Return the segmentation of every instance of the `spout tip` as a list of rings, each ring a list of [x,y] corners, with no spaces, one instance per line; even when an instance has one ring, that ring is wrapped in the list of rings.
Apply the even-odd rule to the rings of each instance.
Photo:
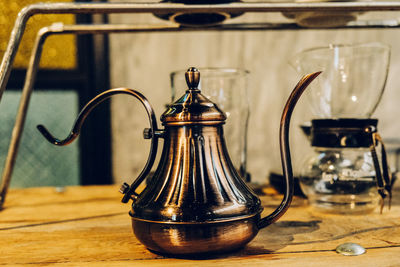
[[[300,96],[312,81],[319,76],[322,72],[323,71],[318,71],[308,74],[304,75],[300,80],[293,91],[294,94],[292,95],[296,95],[297,100]],[[297,102],[297,101],[298,100],[294,101]]]
[[[323,71],[316,71],[318,72],[314,72],[304,76],[304,78],[308,79],[312,79],[312,80],[319,76],[322,72]]]

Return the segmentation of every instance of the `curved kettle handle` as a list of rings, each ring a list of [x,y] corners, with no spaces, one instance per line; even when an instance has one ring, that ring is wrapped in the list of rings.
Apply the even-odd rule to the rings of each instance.
[[[262,228],[267,226],[276,221],[286,212],[290,205],[292,200],[294,188],[293,183],[294,185],[290,152],[289,141],[289,129],[291,116],[293,112],[294,108],[300,97],[305,90],[308,86],[321,72],[316,72],[303,76],[293,90],[287,101],[283,111],[280,123],[280,140],[281,162],[286,184],[286,189],[284,193],[284,197],[280,205],[269,215],[261,219],[258,224],[258,228]]]
[[[76,139],[86,118],[95,107],[107,99],[114,95],[121,94],[125,94],[133,96],[141,102],[146,110],[148,117],[149,117],[151,142],[149,155],[145,166],[135,181],[130,186],[126,184],[123,185],[124,191],[124,196],[122,200],[125,203],[129,201],[135,190],[143,181],[150,171],[154,163],[156,157],[158,145],[158,139],[159,135],[157,135],[158,131],[157,122],[154,111],[147,99],[139,92],[128,88],[117,88],[108,90],[96,96],[88,103],[84,107],[79,114],[68,137],[63,140],[56,139],[42,124],[37,126],[38,129],[47,140],[55,145],[61,146],[68,145]]]

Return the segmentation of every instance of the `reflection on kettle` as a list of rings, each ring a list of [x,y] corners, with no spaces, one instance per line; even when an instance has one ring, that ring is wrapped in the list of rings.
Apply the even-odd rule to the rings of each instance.
[[[263,208],[259,199],[245,183],[233,166],[227,151],[223,131],[226,116],[216,105],[204,96],[198,88],[200,74],[196,68],[191,68],[185,73],[188,89],[184,95],[168,107],[160,118],[164,129],[158,129],[153,109],[143,95],[133,89],[111,89],[97,96],[85,106],[79,115],[69,136],[64,140],[55,139],[42,125],[37,127],[51,143],[58,145],[66,145],[76,138],[85,119],[92,109],[106,99],[116,94],[127,94],[135,97],[143,104],[149,117],[150,128],[144,130],[144,137],[151,140],[151,150],[145,167],[136,180],[130,185],[125,183],[120,190],[124,195],[122,201],[125,203],[132,199],[132,208],[130,212],[134,234],[150,250],[168,254],[193,254],[229,251],[243,247],[254,238],[260,229],[278,220],[286,211],[290,205],[293,193],[293,180],[288,138],[291,114],[299,98],[308,85],[318,76],[319,72],[304,76],[297,85],[290,96],[282,114],[280,134],[280,144],[283,172],[286,179],[286,189],[280,206],[268,216],[261,218]],[[135,191],[150,172],[157,152],[158,138],[164,138],[163,151],[151,183],[139,194]]]

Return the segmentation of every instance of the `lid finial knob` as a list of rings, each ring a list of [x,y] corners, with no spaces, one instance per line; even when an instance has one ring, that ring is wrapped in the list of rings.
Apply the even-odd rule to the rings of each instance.
[[[185,76],[186,80],[189,90],[192,89],[198,89],[198,87],[200,79],[200,73],[197,68],[193,67],[191,67],[186,71]]]

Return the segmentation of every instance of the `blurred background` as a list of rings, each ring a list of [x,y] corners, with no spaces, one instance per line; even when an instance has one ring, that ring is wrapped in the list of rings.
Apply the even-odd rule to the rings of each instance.
[[[286,99],[300,77],[288,63],[293,55],[307,48],[342,43],[346,44],[378,41],[390,45],[392,49],[388,80],[383,97],[373,117],[380,119],[378,127],[383,138],[396,143],[399,137],[400,121],[395,120],[399,110],[400,91],[396,89],[400,81],[399,71],[400,63],[400,31],[395,29],[375,30],[334,30],[308,29],[300,31],[199,32],[122,34],[86,36],[53,36],[46,42],[36,84],[12,181],[12,187],[41,186],[45,185],[56,186],[80,184],[100,184],[130,182],[135,179],[145,164],[150,141],[142,139],[142,129],[148,126],[146,114],[140,103],[128,97],[117,96],[94,111],[85,123],[79,141],[67,147],[55,147],[45,141],[36,130],[36,124],[43,124],[58,137],[63,138],[67,135],[80,108],[99,92],[115,87],[130,87],[143,93],[149,100],[159,117],[171,99],[170,72],[194,66],[199,67],[222,67],[247,69],[250,73],[248,88],[250,108],[250,118],[248,132],[248,153],[247,166],[254,183],[265,185],[271,172],[281,173],[278,138],[280,116]],[[67,23],[106,22],[115,23],[160,24],[165,22],[151,15],[143,14],[121,14],[109,16],[61,15],[35,16],[29,23],[4,97],[0,106],[1,135],[0,150],[0,165],[4,162],[32,44],[39,28],[60,21]],[[307,150],[311,149],[309,143],[298,126],[312,119],[308,103],[302,98],[296,108],[292,122],[291,143],[295,174]],[[25,5],[39,1],[11,1],[0,1],[0,57],[4,51],[17,13]],[[283,22],[289,19],[280,14],[249,13],[234,19],[230,22],[259,21]],[[399,12],[389,12],[384,14],[358,14],[359,19],[377,17],[390,19],[400,17]]]

